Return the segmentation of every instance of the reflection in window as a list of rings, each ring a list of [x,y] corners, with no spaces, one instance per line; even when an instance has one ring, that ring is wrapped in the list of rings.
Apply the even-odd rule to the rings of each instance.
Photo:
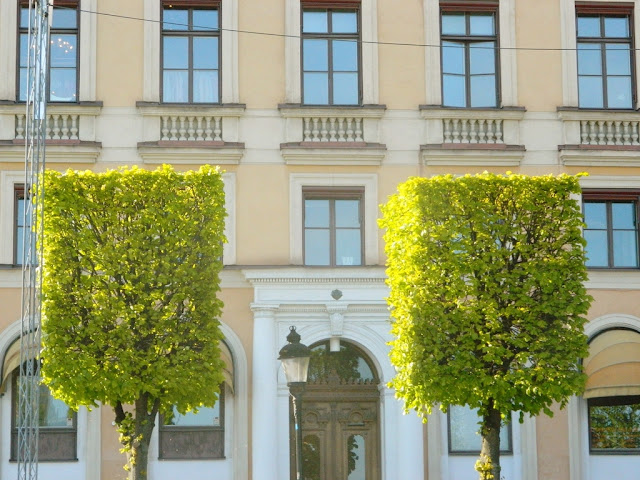
[[[363,383],[361,382],[373,383],[377,382],[377,377],[375,376],[373,368],[365,358],[364,354],[354,346],[346,342],[341,342],[339,352],[331,352],[329,346],[329,342],[325,341],[312,347],[308,376],[309,382],[326,382],[332,377],[343,383]]]
[[[221,384],[217,403],[212,407],[200,407],[197,412],[188,412],[182,415],[174,408],[169,414],[162,416],[159,431],[159,457],[165,459],[211,459],[224,457],[224,409],[225,385]]]
[[[162,37],[162,101],[166,103],[218,103],[220,90],[219,79],[219,44],[220,40],[219,13],[217,8],[199,8],[177,7],[166,1],[163,10]]]
[[[478,454],[481,449],[481,437],[478,432],[480,427],[479,424],[480,419],[478,416],[477,409],[472,409],[466,406],[459,406],[453,405],[448,409],[449,451],[452,453]],[[511,451],[511,429],[510,424],[501,426],[500,437],[500,449],[502,453]]]
[[[304,480],[321,480],[321,461],[320,440],[317,435],[304,435],[302,446],[303,454],[303,465],[302,465],[304,476]]]
[[[304,189],[304,264],[316,266],[343,266],[362,265],[363,257],[362,190],[322,190]]]
[[[640,396],[623,396],[615,397],[588,399],[589,411],[589,438],[590,448],[593,453],[610,451],[633,452],[640,453]]]
[[[637,215],[637,202],[633,200],[597,200],[585,199],[583,205],[584,222],[585,222],[584,236],[587,243],[586,252],[587,258],[586,265],[590,267],[625,268],[638,268]]]
[[[630,19],[629,15],[593,14],[577,14],[577,49],[579,106],[583,108],[592,108],[629,109],[633,107],[632,93],[633,89],[632,62],[632,49],[630,27]]]
[[[356,105],[360,103],[359,44],[358,14],[357,10],[311,9],[304,9],[302,16],[302,77],[303,103],[313,105]]]
[[[361,435],[351,435],[348,437],[347,446],[348,450],[347,454],[348,472],[348,476],[347,480],[365,480],[366,467],[365,448],[365,438]]]
[[[451,107],[496,107],[498,102],[497,63],[497,42],[495,12],[465,12],[444,10],[441,17],[442,51],[442,87],[443,105]]]
[[[59,7],[53,6],[53,13],[52,22],[50,30],[49,71],[49,100],[53,102],[78,102],[78,96],[77,82],[78,74],[77,70],[78,60],[78,2],[72,2]],[[26,3],[20,7],[19,56],[19,72],[18,99],[25,102],[27,98],[28,82],[27,76],[28,68],[28,43],[29,9]],[[33,62],[33,54],[30,61]]]

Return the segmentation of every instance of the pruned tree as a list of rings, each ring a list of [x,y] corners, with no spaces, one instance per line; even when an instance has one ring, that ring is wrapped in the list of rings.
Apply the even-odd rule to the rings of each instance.
[[[500,479],[500,426],[514,411],[536,415],[542,412],[552,415],[550,408],[555,401],[564,407],[569,397],[582,391],[585,381],[579,362],[589,351],[583,328],[591,299],[585,288],[586,273],[582,219],[578,203],[573,196],[580,193],[578,177],[568,175],[532,177],[513,174],[497,175],[486,173],[473,176],[414,178],[403,183],[382,209],[381,227],[385,228],[389,301],[393,318],[391,360],[398,372],[391,384],[408,409],[415,409],[424,419],[436,403],[445,413],[450,405],[466,405],[479,411],[482,442],[480,458],[476,465],[482,479]]]
[[[206,165],[196,172],[177,173],[170,167],[164,166],[155,171],[127,168],[100,173],[67,171],[63,174],[47,171],[45,182],[46,201],[44,243],[43,314],[43,377],[53,394],[74,408],[104,404],[115,408],[115,419],[131,480],[146,480],[149,442],[158,412],[171,412],[174,406],[181,413],[203,406],[213,406],[217,400],[218,386],[224,378],[218,342],[223,338],[218,325],[223,303],[218,298],[225,211],[222,178],[217,170]]]

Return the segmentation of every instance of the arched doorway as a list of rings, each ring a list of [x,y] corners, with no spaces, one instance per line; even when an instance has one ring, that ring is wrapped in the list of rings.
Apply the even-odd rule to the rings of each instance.
[[[354,345],[343,341],[338,352],[331,352],[327,340],[311,346],[312,354],[310,362],[308,381],[303,397],[302,409],[303,463],[303,480],[380,480],[380,473],[379,382],[379,377],[373,364],[367,355]]]

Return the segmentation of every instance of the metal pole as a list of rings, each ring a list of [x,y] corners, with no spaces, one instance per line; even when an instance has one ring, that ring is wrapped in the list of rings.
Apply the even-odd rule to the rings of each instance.
[[[293,402],[294,424],[295,431],[296,451],[296,480],[303,480],[303,462],[301,422],[302,412],[302,398],[303,387],[291,385],[290,390]]]

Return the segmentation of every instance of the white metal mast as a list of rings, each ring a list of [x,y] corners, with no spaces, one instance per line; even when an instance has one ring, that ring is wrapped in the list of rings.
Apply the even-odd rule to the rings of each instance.
[[[18,384],[18,443],[17,454],[18,480],[36,480],[38,476],[38,438],[39,428],[40,356],[42,257],[43,209],[44,203],[43,175],[45,166],[46,112],[48,77],[49,33],[49,6],[46,0],[30,0],[29,5],[29,18],[26,116],[24,222],[22,270],[23,283],[22,292],[20,374]]]

